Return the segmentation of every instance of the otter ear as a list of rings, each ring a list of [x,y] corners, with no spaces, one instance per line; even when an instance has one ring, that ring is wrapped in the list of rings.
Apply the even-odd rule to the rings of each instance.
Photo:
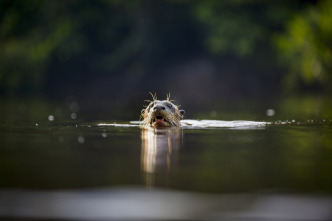
[[[183,117],[185,113],[185,111],[183,110],[179,110],[179,111],[182,116]]]

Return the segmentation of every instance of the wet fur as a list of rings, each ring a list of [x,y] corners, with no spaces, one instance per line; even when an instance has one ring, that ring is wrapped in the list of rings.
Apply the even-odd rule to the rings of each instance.
[[[180,120],[183,118],[184,112],[183,110],[178,110],[179,106],[175,105],[171,99],[170,101],[170,95],[168,94],[166,100],[158,100],[156,94],[154,94],[154,95],[150,93],[152,96],[153,100],[148,100],[146,101],[150,103],[149,104],[146,108],[142,110],[140,119],[143,119],[140,125],[141,126],[143,127],[148,126],[157,127],[155,128],[164,127],[178,127],[182,124],[180,124]],[[162,122],[162,125],[159,125],[153,121],[157,116],[161,116],[166,120]],[[157,106],[163,106],[164,108],[165,109],[161,110],[156,111],[155,108]]]

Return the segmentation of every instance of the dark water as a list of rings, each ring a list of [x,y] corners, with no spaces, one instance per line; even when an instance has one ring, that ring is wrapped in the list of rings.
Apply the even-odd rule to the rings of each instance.
[[[51,108],[35,105],[46,110],[36,113],[25,104],[23,108],[18,101],[12,110],[9,103],[0,124],[0,216],[4,219],[16,217],[22,219],[30,218],[59,219],[162,219],[249,220],[300,220],[304,218],[311,220],[329,220],[332,216],[330,211],[332,187],[332,122],[328,119],[309,118],[283,124],[275,120],[271,120],[272,124],[263,127],[229,128],[151,130],[135,127],[98,126],[102,121],[81,120],[72,116],[72,111],[66,112],[61,109],[50,113]],[[61,204],[66,205],[66,209],[61,209]],[[120,120],[119,124],[129,122]]]

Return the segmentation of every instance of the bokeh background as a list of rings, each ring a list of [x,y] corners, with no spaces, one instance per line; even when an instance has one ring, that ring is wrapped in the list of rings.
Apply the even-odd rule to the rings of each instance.
[[[332,164],[332,0],[0,0],[0,220],[24,220],[29,217],[41,219],[112,220],[176,220],[202,220],[223,218],[227,220],[304,220],[331,220]],[[273,122],[263,130],[259,128],[187,129],[148,134],[136,127],[98,126],[98,123],[115,123],[133,126],[129,121],[138,121],[145,100],[151,99],[149,92],[157,93],[159,99],[165,99],[167,92],[186,112],[185,119],[247,120]],[[144,165],[146,160],[156,169],[148,171]],[[156,188],[155,193],[144,188]]]
[[[329,109],[331,101],[332,41],[332,0],[274,0],[270,1],[256,0],[207,0],[203,1],[175,0],[160,1],[148,0],[135,0],[127,1],[113,0],[57,1],[35,0],[0,0],[0,95],[3,106],[12,107],[19,113],[29,113],[32,118],[40,115],[48,104],[54,102],[58,104],[48,107],[56,114],[56,108],[61,109],[61,105],[69,107],[69,112],[80,112],[80,116],[87,120],[110,119],[116,118],[128,120],[137,120],[144,99],[150,99],[148,92],[156,92],[162,100],[170,92],[173,98],[186,109],[188,117],[203,118],[230,118],[261,119],[266,117],[265,111],[270,108],[284,116],[297,117],[304,113],[306,117],[327,118],[332,116]],[[238,115],[230,116],[225,113],[234,111]],[[250,112],[261,113],[254,116]],[[50,114],[45,111],[44,118]]]

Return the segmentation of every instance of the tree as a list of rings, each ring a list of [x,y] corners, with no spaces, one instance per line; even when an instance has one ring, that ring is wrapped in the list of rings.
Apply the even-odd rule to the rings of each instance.
[[[275,38],[277,46],[279,50],[282,61],[289,71],[287,75],[285,75],[284,84],[288,89],[298,86],[302,83],[307,86],[318,86],[321,88],[328,88],[331,82],[332,66],[332,1],[328,0],[321,0],[316,6],[312,5],[303,12],[294,16],[294,18],[287,23],[285,33],[280,35]]]

